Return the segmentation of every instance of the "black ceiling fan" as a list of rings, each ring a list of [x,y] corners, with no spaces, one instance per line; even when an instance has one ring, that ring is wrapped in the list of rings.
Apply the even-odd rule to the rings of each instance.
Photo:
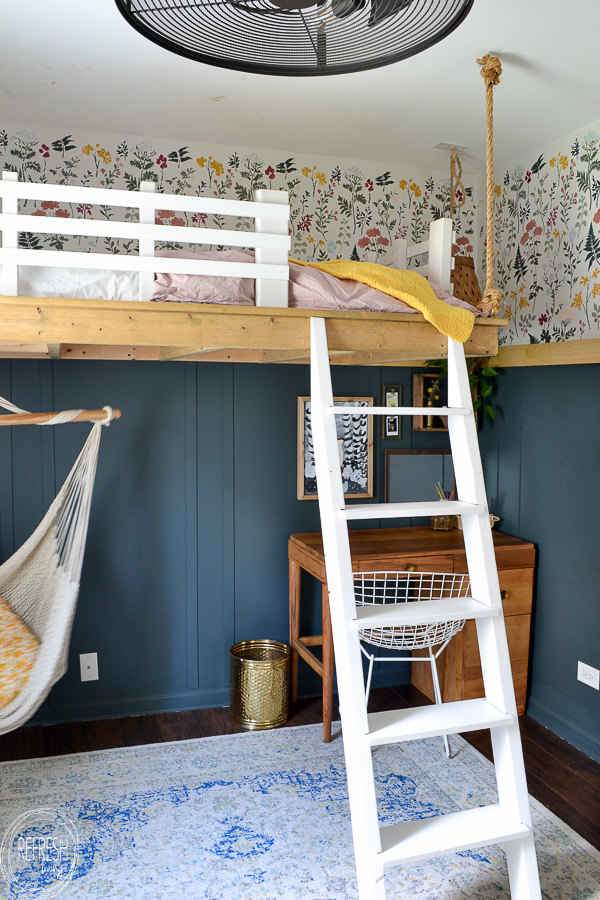
[[[125,18],[136,30],[155,43],[177,54],[208,64],[254,73],[295,76],[342,74],[378,67],[406,58],[424,50],[446,37],[462,22],[472,8],[474,0],[115,0],[117,7]]]

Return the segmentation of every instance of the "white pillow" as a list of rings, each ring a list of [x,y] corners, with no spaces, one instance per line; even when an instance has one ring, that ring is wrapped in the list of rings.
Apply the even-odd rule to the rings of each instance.
[[[19,270],[19,296],[84,299],[133,300],[139,300],[139,277],[137,273],[129,272],[117,272],[105,269],[75,269],[60,267],[22,266]]]

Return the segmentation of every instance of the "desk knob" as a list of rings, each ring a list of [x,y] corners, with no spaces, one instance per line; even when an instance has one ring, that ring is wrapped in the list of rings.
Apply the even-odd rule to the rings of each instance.
[[[509,591],[505,589],[501,591],[501,598],[503,601],[508,599],[509,597]]]
[[[405,565],[405,569],[403,569],[407,572],[411,572],[414,571],[415,567],[414,564],[410,563],[409,563]]]

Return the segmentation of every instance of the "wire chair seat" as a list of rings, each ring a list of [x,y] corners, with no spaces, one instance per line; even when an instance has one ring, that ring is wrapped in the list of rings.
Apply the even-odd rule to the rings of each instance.
[[[395,571],[354,573],[355,602],[362,606],[375,606],[405,604],[417,605],[432,600],[453,599],[470,595],[470,580],[468,574]],[[365,694],[368,702],[374,663],[376,658],[374,653],[365,649],[363,644],[395,650],[411,651],[425,649],[429,652],[424,656],[378,656],[378,662],[430,662],[436,704],[441,703],[442,699],[436,661],[451,640],[465,625],[465,619],[453,619],[448,621],[373,628],[359,630],[360,650],[369,661]],[[450,758],[450,748],[447,735],[443,735],[446,754]]]
[[[437,599],[447,599],[468,596],[470,591],[470,580],[467,574],[392,571],[394,572],[363,572],[354,575],[355,598],[358,605],[371,606],[405,603],[419,603]],[[454,635],[464,627],[465,619],[448,621],[360,630],[360,640],[373,645],[393,649],[420,649],[447,643]]]

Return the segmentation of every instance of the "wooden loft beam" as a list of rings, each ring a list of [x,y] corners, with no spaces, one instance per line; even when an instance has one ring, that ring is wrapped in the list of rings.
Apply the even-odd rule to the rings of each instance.
[[[183,353],[176,349],[168,348],[164,350],[161,358],[166,360],[208,362],[248,362],[261,364],[268,363],[287,363],[308,362],[309,358],[308,353],[304,351],[266,350],[257,349],[235,348],[211,348],[199,351],[190,349]]]
[[[585,339],[563,342],[543,343],[501,347],[496,355],[490,359],[490,364],[499,367],[512,367],[558,365],[591,364],[600,362],[600,339]]]
[[[60,354],[60,358],[135,359],[172,359],[293,363],[307,361],[309,356],[309,319],[316,314],[326,320],[329,346],[333,363],[350,365],[397,365],[445,356],[446,339],[417,314],[393,314],[285,309],[144,302],[84,301],[55,298],[32,298],[0,296],[0,354],[9,355],[16,346],[38,352],[41,344],[44,349],[43,356]],[[501,320],[478,319],[465,349],[468,356],[493,356],[497,351],[497,333]]]
[[[85,359],[108,360],[141,361],[161,361],[163,347],[141,347],[133,345],[109,345],[87,344],[61,344],[61,359]]]
[[[8,342],[0,341],[0,358],[49,358],[49,352],[48,345],[43,342]]]

